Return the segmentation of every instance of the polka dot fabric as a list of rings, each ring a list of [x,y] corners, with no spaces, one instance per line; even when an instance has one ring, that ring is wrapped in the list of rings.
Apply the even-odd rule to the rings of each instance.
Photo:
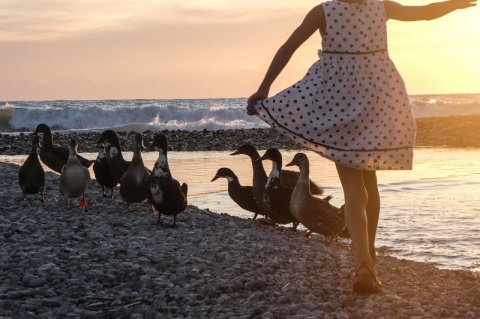
[[[376,0],[368,0],[362,4],[349,4],[336,0],[323,3],[326,19],[326,33],[322,38],[322,52],[319,60],[313,64],[304,77],[294,85],[263,101],[257,102],[256,107],[259,117],[278,131],[327,158],[349,167],[365,170],[378,170],[411,169],[416,128],[404,82],[388,55],[386,33],[386,21],[383,3]]]

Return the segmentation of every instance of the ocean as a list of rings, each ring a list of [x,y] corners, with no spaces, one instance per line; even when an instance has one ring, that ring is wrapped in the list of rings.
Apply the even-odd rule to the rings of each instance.
[[[234,99],[185,99],[163,100],[109,100],[75,101],[0,101],[0,132],[12,132],[33,131],[38,123],[46,123],[54,130],[96,130],[113,129],[118,131],[175,130],[209,130],[268,127],[255,116],[248,116],[245,111],[246,98],[236,98]],[[459,94],[455,95],[419,95],[410,97],[415,117],[435,117],[440,116],[480,114],[480,94]]]
[[[440,268],[469,270],[480,273],[480,221],[480,149],[425,148],[415,149],[414,166],[413,171],[378,171],[378,178],[382,204],[382,210],[377,239],[377,247],[380,253],[406,259],[432,263]],[[255,117],[247,116],[244,111],[246,99],[161,100],[44,101],[30,102],[0,101],[0,133],[32,132],[39,123],[48,123],[53,130],[70,131],[115,129],[124,131],[167,130],[209,130],[268,127]],[[171,152],[169,156],[172,172],[176,178],[189,184],[189,203],[219,213],[225,213],[250,219],[251,214],[240,209],[228,196],[226,179],[210,182],[219,167],[228,167],[235,171],[243,185],[251,185],[251,164],[247,157],[230,156],[228,152]],[[416,118],[480,114],[480,94],[460,95],[423,95],[410,97]],[[311,162],[311,177],[325,188],[327,195],[333,195],[332,203],[338,207],[342,204],[343,196],[334,165],[312,152],[306,152]],[[0,161],[21,163],[26,156],[8,156],[0,154]],[[147,166],[152,166],[156,158],[156,152],[143,153]],[[292,158],[296,151],[282,150],[285,162]],[[81,154],[92,159],[97,154]],[[125,157],[130,158],[132,153],[126,152]]]

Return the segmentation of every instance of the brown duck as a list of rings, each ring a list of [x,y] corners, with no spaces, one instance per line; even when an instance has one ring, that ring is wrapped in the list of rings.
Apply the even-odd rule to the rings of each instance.
[[[138,133],[134,137],[134,150],[132,160],[126,171],[120,179],[120,193],[127,206],[129,212],[133,211],[131,204],[134,203],[139,203],[148,199],[147,185],[147,181],[149,177],[149,173],[144,164],[141,153],[144,148],[142,134]]]
[[[290,210],[293,216],[308,229],[312,232],[318,233],[330,238],[330,243],[346,228],[342,210],[332,205],[328,202],[331,197],[324,199],[316,197],[311,194],[309,183],[309,160],[305,153],[297,153],[291,162],[285,166],[298,166],[300,170],[300,177],[292,194],[290,202]]]

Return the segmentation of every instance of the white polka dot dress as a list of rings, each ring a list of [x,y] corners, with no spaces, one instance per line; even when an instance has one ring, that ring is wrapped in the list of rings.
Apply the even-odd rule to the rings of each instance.
[[[390,58],[387,49],[386,17],[383,3],[376,0],[367,0],[364,4],[348,3],[335,0],[323,3],[326,20],[326,32],[322,37],[322,49],[319,60],[313,64],[306,75],[296,84],[265,100],[257,102],[255,106],[259,117],[278,131],[325,157],[345,166],[365,170],[406,170],[412,168],[413,150],[416,128],[404,82]]]

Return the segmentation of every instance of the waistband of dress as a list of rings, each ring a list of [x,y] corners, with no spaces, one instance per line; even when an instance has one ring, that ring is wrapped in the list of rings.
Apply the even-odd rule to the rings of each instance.
[[[366,55],[379,53],[388,52],[388,49],[381,49],[369,51],[357,52],[352,52],[344,51],[346,52],[338,51],[332,51],[319,49],[318,51],[318,55],[320,56],[323,54],[343,55]]]

